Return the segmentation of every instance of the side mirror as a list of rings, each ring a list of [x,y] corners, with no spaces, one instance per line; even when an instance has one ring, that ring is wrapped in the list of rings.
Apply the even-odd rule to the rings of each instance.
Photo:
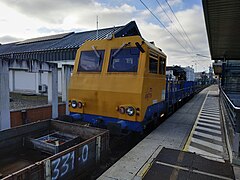
[[[137,41],[135,44],[139,50],[143,53],[146,51],[142,48],[142,47]]]

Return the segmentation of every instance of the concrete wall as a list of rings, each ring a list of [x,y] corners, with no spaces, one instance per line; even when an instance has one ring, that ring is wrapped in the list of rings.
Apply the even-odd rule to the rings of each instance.
[[[41,73],[41,78],[37,76],[40,76],[40,74],[34,73],[30,73],[25,71],[13,70],[15,71],[11,70],[9,72],[9,87],[11,92],[14,91],[24,91],[37,92],[38,85],[41,84],[46,84],[48,87],[48,74],[47,72]],[[62,91],[62,79],[61,75],[62,71],[61,69],[58,69],[58,92],[61,93]]]
[[[30,90],[35,91],[35,83],[36,85],[35,79],[35,75],[36,77],[35,73],[28,73],[24,71],[15,71],[15,90]],[[11,81],[13,80],[8,80]]]
[[[70,77],[70,73],[73,66],[69,64],[65,64],[58,67],[59,64],[56,63],[52,64],[44,62],[40,64],[37,60],[33,60],[29,62],[23,60],[21,61],[14,59],[10,61],[0,60],[0,90],[1,94],[0,99],[0,130],[10,128],[12,123],[13,126],[18,125],[20,122],[23,123],[31,122],[35,117],[37,121],[42,119],[42,118],[37,116],[43,116],[43,120],[50,117],[53,118],[57,118],[61,112],[59,114],[58,103],[58,91],[63,91],[62,96],[63,102],[67,102],[67,85]],[[14,91],[18,90],[23,91],[29,91],[33,92],[38,93],[38,87],[44,82],[48,87],[48,103],[51,104],[51,115],[50,115],[44,116],[44,112],[38,112],[36,108],[33,110],[32,114],[24,110],[19,113],[19,112],[12,116],[15,120],[11,121],[10,117],[9,108],[9,90]],[[69,113],[67,103],[63,104],[64,108],[64,112]],[[62,78],[64,81],[65,87],[61,88],[61,85],[58,86],[58,79],[60,79],[60,84],[62,84]],[[27,70],[34,72],[38,73],[30,73],[23,70]],[[41,71],[47,71],[46,75],[41,73]],[[62,77],[62,73],[64,74],[63,79]],[[59,73],[59,78],[57,77]]]

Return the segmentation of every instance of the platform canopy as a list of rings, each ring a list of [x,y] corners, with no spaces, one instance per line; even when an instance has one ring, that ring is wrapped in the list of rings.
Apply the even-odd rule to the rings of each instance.
[[[225,58],[227,59],[240,60],[240,0],[202,0],[204,12],[207,31],[210,50],[211,56],[213,60],[221,60]]]

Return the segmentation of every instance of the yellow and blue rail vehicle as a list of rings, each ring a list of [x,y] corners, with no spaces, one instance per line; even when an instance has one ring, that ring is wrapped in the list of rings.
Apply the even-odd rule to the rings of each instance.
[[[166,56],[161,50],[150,43],[144,40],[139,36],[117,38],[91,41],[85,42],[79,49],[76,56],[73,73],[70,81],[69,92],[69,109],[73,117],[100,127],[106,127],[129,131],[141,132],[150,120],[159,116],[165,112],[165,104],[166,78],[165,74],[166,62]]]
[[[164,116],[168,111],[170,95],[173,93],[166,79],[166,56],[162,51],[153,44],[146,41],[141,36],[129,36],[116,38],[112,37],[107,39],[101,40],[86,41],[77,51],[74,67],[70,81],[69,90],[69,105],[70,115],[75,119],[90,123],[94,126],[101,127],[106,127],[115,133],[126,132],[142,132],[149,123],[157,121],[159,117]]]

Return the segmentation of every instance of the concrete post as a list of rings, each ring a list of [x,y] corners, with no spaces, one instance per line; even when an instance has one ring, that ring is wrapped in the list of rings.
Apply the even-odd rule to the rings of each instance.
[[[35,74],[35,93],[38,94],[39,94],[39,87],[38,87],[40,84],[39,78],[40,74],[41,73],[37,72]]]
[[[62,95],[62,102],[66,102],[66,93],[65,89],[66,85],[66,83],[65,79],[66,81],[65,76],[65,68],[62,64],[61,73],[61,87],[62,91],[61,89]]]
[[[62,101],[66,103],[66,115],[70,114],[69,113],[68,100],[68,90],[69,82],[71,74],[71,66],[69,65],[63,65],[62,68]]]
[[[58,73],[57,64],[52,64],[52,72],[49,72],[48,75],[48,101],[49,105],[51,102],[52,106],[52,118],[57,118],[58,116]]]
[[[6,129],[10,128],[11,125],[10,120],[10,108],[9,87],[9,77],[8,64],[6,61],[2,60],[0,60],[0,130]]]
[[[52,72],[48,72],[48,91],[47,89],[48,97],[48,104],[51,104],[52,102],[52,78],[53,80],[52,76]]]
[[[15,89],[15,70],[9,70],[9,84],[10,90],[12,93]]]

